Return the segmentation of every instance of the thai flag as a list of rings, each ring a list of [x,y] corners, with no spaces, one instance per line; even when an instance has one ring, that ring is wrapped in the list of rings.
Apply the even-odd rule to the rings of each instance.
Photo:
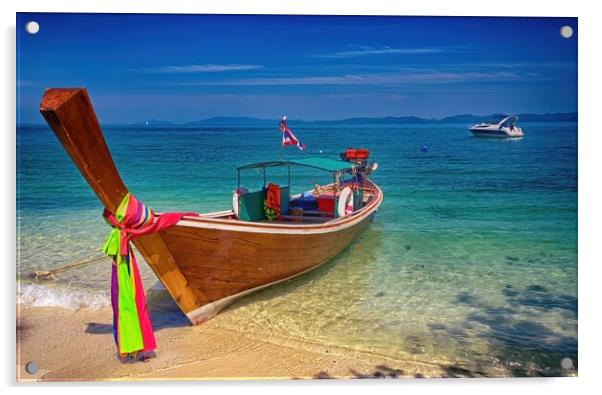
[[[301,144],[299,140],[295,137],[291,130],[290,130],[286,124],[286,116],[283,117],[280,123],[279,129],[282,134],[282,146],[286,146],[295,145],[301,150],[305,149],[305,145]]]

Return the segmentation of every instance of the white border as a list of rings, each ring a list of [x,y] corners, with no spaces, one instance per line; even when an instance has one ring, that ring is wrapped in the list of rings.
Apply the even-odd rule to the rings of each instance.
[[[382,0],[330,0],[312,1],[272,0],[195,2],[183,0],[172,0],[161,2],[137,2],[121,0],[105,0],[101,2],[84,2],[80,0],[62,0],[44,1],[23,0],[0,3],[3,32],[2,80],[4,89],[0,97],[0,119],[4,126],[2,133],[2,181],[6,191],[2,195],[3,229],[1,250],[7,255],[3,262],[5,285],[5,300],[3,306],[7,324],[2,329],[6,343],[2,349],[7,351],[2,360],[3,384],[11,386],[14,381],[14,351],[14,271],[13,267],[15,242],[14,212],[15,128],[15,70],[14,61],[15,39],[15,11],[76,12],[212,13],[257,13],[383,15],[539,16],[579,16],[579,315],[579,379],[431,380],[417,380],[392,383],[383,381],[317,382],[275,384],[249,383],[201,383],[189,384],[162,383],[136,384],[145,388],[127,388],[128,391],[142,391],[153,393],[162,393],[177,385],[176,392],[190,386],[195,391],[222,391],[227,387],[251,393],[304,393],[317,390],[332,391],[332,385],[343,386],[349,391],[365,392],[369,388],[378,392],[421,391],[440,394],[452,389],[468,394],[474,393],[505,394],[509,391],[526,390],[555,394],[580,393],[598,385],[601,325],[599,302],[602,298],[600,285],[602,257],[596,245],[600,236],[597,224],[602,223],[600,212],[600,179],[602,139],[598,124],[600,100],[594,93],[602,91],[601,81],[602,65],[598,41],[602,34],[602,22],[595,2],[562,1],[554,0],[541,1],[507,0],[500,2],[460,0],[432,0],[410,1]],[[27,392],[36,390],[51,393],[101,394],[108,390],[99,384],[83,389],[74,385],[46,385],[39,389],[34,386],[20,386]],[[131,387],[122,383],[119,387]]]
[[[419,15],[494,16],[560,16],[567,17],[582,15],[587,8],[581,5],[554,0],[546,1],[545,6],[518,0],[508,0],[485,5],[480,1],[462,0],[449,1],[441,0],[422,0],[418,2],[410,2],[395,0],[327,0],[316,2],[297,0],[255,0],[251,2],[243,0],[227,0],[211,2],[197,2],[193,3],[183,0],[160,2],[141,2],[117,0],[106,0],[101,3],[87,2],[79,2],[75,0],[56,0],[51,2],[34,0],[20,0],[17,9],[22,12],[112,12],[135,13],[217,13],[240,14],[306,14],[323,15],[327,14],[338,15]]]

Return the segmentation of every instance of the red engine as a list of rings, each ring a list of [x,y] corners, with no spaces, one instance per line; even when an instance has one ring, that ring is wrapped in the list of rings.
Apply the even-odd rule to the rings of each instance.
[[[347,161],[351,162],[356,163],[362,166],[365,166],[369,157],[369,150],[361,148],[347,148],[344,152],[340,154],[341,159]]]

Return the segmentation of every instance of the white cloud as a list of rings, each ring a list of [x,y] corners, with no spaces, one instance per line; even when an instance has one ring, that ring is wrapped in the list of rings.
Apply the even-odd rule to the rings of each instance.
[[[322,54],[314,55],[315,57],[326,58],[344,58],[364,56],[394,54],[422,54],[448,52],[453,51],[450,49],[446,49],[434,47],[414,48],[394,48],[387,46],[375,47],[360,45],[358,46],[353,46],[354,49],[344,51],[340,51],[328,54]]]
[[[522,76],[515,73],[503,71],[499,72],[453,72],[431,71],[429,72],[373,74],[350,74],[338,76],[314,76],[290,77],[245,78],[236,80],[212,81],[197,81],[177,83],[167,85],[190,86],[266,86],[289,85],[389,85],[412,84],[443,84],[463,82],[486,81],[500,81],[519,80]]]
[[[231,71],[239,71],[259,69],[264,67],[260,65],[246,64],[192,64],[188,65],[169,65],[133,70],[139,72],[175,74],[200,73],[222,72]]]

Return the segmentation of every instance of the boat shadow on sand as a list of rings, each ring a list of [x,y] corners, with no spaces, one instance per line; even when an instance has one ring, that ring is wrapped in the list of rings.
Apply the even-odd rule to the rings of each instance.
[[[147,300],[147,307],[154,330],[157,331],[168,328],[186,327],[190,326],[190,322],[166,291],[158,282],[148,291]],[[96,334],[113,334],[113,323],[103,323],[91,322],[86,324],[85,333]]]
[[[235,310],[257,302],[264,301],[284,295],[294,291],[300,287],[306,285],[315,279],[325,276],[339,263],[344,263],[350,255],[360,253],[363,260],[375,258],[380,245],[381,232],[377,224],[371,224],[351,244],[335,257],[322,265],[302,275],[265,288],[243,297],[225,308],[223,312]],[[155,332],[167,328],[190,327],[190,322],[158,281],[147,293],[147,305],[152,324]],[[113,323],[98,323],[92,322],[87,324],[85,332],[93,334],[113,334]]]
[[[317,278],[326,275],[336,263],[337,260],[345,256],[347,250],[345,250],[338,256],[325,263],[319,267],[309,272],[294,278],[272,285],[241,298],[225,308],[222,312],[233,311],[251,304],[264,301],[287,294]],[[157,286],[152,288],[148,293],[147,298],[147,306],[154,331],[158,331],[167,328],[188,327],[192,326],[187,318],[181,311],[165,290],[161,289]],[[113,323],[100,323],[92,322],[87,324],[85,332],[93,334],[109,334],[113,333]],[[352,249],[357,242],[356,240],[347,249]]]

